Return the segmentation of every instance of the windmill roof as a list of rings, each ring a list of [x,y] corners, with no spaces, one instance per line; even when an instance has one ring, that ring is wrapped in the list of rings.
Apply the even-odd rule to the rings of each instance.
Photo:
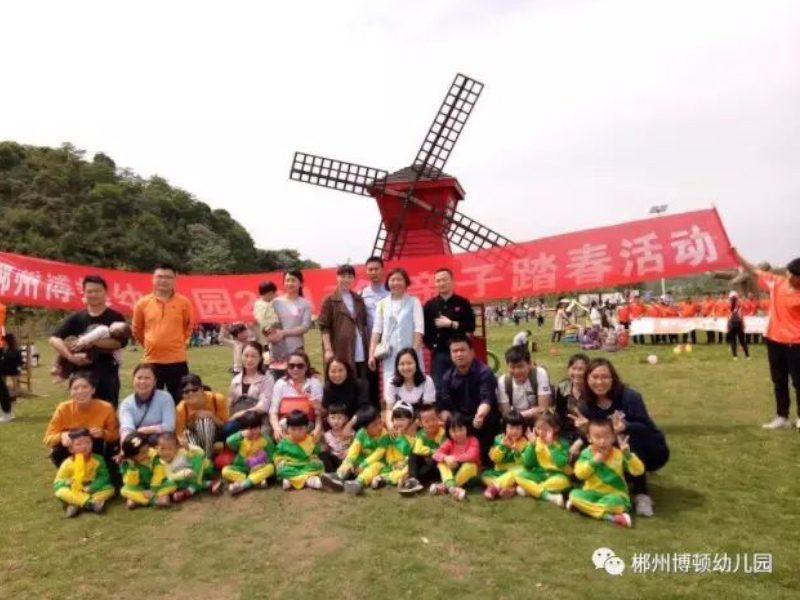
[[[387,177],[387,183],[397,183],[417,181],[432,181],[431,173],[435,170],[429,167],[424,170],[422,176],[418,177],[417,171],[413,167],[409,166],[389,174]],[[437,179],[441,179],[454,178],[451,175],[441,172]]]

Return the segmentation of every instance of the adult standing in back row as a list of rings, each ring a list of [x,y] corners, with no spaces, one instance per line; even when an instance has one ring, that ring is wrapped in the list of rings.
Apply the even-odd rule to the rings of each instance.
[[[356,274],[353,265],[340,265],[337,270],[337,289],[323,300],[318,320],[324,349],[324,362],[326,366],[335,358],[348,363],[352,366],[359,379],[365,379],[367,370],[368,346],[369,341],[366,334],[367,320],[367,313],[363,298],[352,292]]]
[[[373,256],[367,259],[365,266],[369,284],[360,291],[367,311],[367,326],[366,330],[367,340],[371,340],[372,332],[376,317],[378,302],[390,294],[383,278],[384,261],[378,256]],[[377,370],[367,369],[367,376],[370,401],[376,408],[380,408],[379,387],[379,375]]]
[[[280,322],[279,328],[270,337],[271,370],[275,381],[286,375],[286,363],[291,353],[300,350],[304,350],[304,335],[311,327],[311,305],[303,296],[303,273],[297,269],[291,269],[284,272],[284,293],[273,301],[273,308]]]
[[[473,333],[475,329],[475,318],[470,301],[454,292],[454,278],[451,270],[447,268],[441,268],[433,275],[438,294],[426,302],[424,306],[424,315],[425,327],[424,342],[431,352],[431,374],[436,388],[440,389],[443,375],[454,366],[451,359],[449,343],[454,334],[464,335]]]
[[[134,306],[133,327],[133,336],[144,347],[144,357],[143,362],[151,364],[157,381],[156,388],[168,390],[176,405],[181,397],[180,381],[189,372],[187,358],[187,343],[192,334],[194,325],[193,308],[189,299],[176,291],[177,270],[171,264],[163,263],[155,266],[153,277],[154,292],[142,297]]]

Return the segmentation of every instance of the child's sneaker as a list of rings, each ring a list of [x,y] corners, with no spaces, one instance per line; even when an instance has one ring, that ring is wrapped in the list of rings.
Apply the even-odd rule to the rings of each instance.
[[[387,485],[386,479],[380,476],[376,476],[371,482],[370,487],[375,490],[379,489]]]
[[[270,483],[269,479],[264,479],[255,486],[261,489],[265,489],[269,487]]]
[[[209,490],[212,495],[219,495],[222,491],[222,479],[217,479],[212,481]]]
[[[137,508],[138,504],[134,501],[130,499],[129,498],[126,502],[126,506],[129,510],[133,510]]]
[[[632,525],[632,519],[628,513],[621,513],[621,514],[612,515],[614,516],[609,520],[615,524],[623,527],[630,528]]]
[[[565,503],[564,499],[562,495],[557,493],[549,493],[545,499],[549,502],[555,505],[560,508],[565,508]]]
[[[156,498],[155,502],[156,506],[163,508],[169,507],[171,502],[169,496],[160,496]]]
[[[77,516],[80,512],[80,507],[73,505],[68,505],[65,510],[64,514],[65,518],[73,518]]]
[[[338,492],[343,491],[344,487],[344,483],[340,477],[335,473],[323,473],[320,477],[321,482],[324,487],[333,491]]]
[[[401,486],[398,487],[400,493],[406,495],[412,495],[420,492],[424,489],[421,483],[415,478],[410,478],[402,482]]]
[[[7,423],[14,420],[15,418],[13,412],[9,411],[8,413],[4,412],[0,413],[0,423]]]
[[[523,487],[517,485],[516,490],[516,494],[521,497],[525,497],[527,496],[527,492],[526,491]]]
[[[565,505],[565,508],[568,512],[573,510],[573,504],[571,499],[567,500],[567,501]]]
[[[360,495],[363,489],[363,485],[359,481],[355,480],[351,480],[344,483],[344,491],[352,495]]]
[[[96,514],[102,514],[104,511],[105,506],[105,502],[91,502],[89,506],[90,510]]]
[[[172,494],[172,501],[175,503],[180,503],[186,500],[191,497],[192,493],[187,489],[182,489],[184,490],[179,490]]]
[[[484,492],[484,497],[488,500],[492,500],[498,497],[500,491],[498,487],[493,485],[489,485]]]
[[[499,497],[502,499],[508,499],[513,498],[516,494],[516,489],[514,488],[502,488],[499,493]]]
[[[231,495],[237,495],[243,492],[245,489],[243,482],[237,482],[230,484],[228,489]]]
[[[430,495],[442,495],[447,494],[447,487],[442,483],[435,483],[430,486],[429,491]]]
[[[312,489],[317,489],[317,490],[322,488],[322,482],[319,476],[311,476],[307,478],[305,483],[305,487]]]
[[[288,491],[292,489],[292,485],[289,479],[284,479],[282,483],[282,488],[284,491]]]
[[[449,490],[450,495],[457,501],[463,501],[466,496],[466,491],[464,488],[456,486],[452,486]]]

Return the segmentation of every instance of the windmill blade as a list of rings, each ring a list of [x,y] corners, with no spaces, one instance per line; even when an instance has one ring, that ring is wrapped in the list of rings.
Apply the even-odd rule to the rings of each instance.
[[[459,137],[483,89],[483,84],[462,74],[457,74],[416,156],[413,167],[419,175],[431,179],[437,179],[441,174],[453,148]]]
[[[370,197],[370,190],[376,190],[380,192],[385,188],[388,171],[347,162],[304,153],[296,152],[293,161],[290,173],[290,179],[337,190]]]

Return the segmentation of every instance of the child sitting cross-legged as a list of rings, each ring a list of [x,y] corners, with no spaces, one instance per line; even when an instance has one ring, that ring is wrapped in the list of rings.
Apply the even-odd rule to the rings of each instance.
[[[629,513],[631,505],[625,477],[625,471],[634,476],[642,475],[645,469],[641,461],[630,449],[627,436],[618,437],[619,448],[614,446],[614,430],[612,421],[608,419],[589,420],[588,435],[590,446],[584,449],[575,465],[575,476],[584,482],[583,487],[572,491],[566,506],[568,510],[575,509],[593,518],[605,520],[624,527],[631,527],[632,521]]]
[[[490,449],[489,456],[494,465],[494,469],[488,469],[482,473],[482,481],[486,487],[484,497],[490,500],[497,498],[512,498],[516,493],[516,472],[522,468],[522,453],[528,443],[524,435],[525,422],[523,416],[516,409],[512,409],[503,417],[504,433],[496,436],[494,446]]]
[[[481,469],[480,447],[479,442],[472,434],[472,422],[468,417],[458,412],[452,413],[446,427],[448,438],[433,454],[433,459],[437,463],[442,482],[431,484],[430,491],[431,495],[449,494],[455,499],[460,501],[464,499],[466,495],[465,486],[478,483]]]
[[[376,490],[386,484],[398,486],[408,478],[409,470],[409,458],[415,442],[415,437],[412,426],[414,422],[414,408],[404,400],[394,404],[392,411],[392,419],[395,435],[394,437],[389,436],[385,459],[386,466],[381,474],[372,481],[371,487]]]
[[[222,483],[220,479],[214,477],[214,468],[210,460],[206,458],[204,450],[198,446],[190,445],[186,448],[180,446],[177,435],[172,432],[162,432],[158,438],[157,451],[159,464],[163,465],[165,477],[165,484],[176,486],[176,491],[171,495],[172,502],[179,503],[204,490],[208,490],[215,495],[220,492]]]
[[[433,457],[434,454],[446,439],[446,431],[437,413],[434,404],[423,404],[417,412],[421,427],[417,432],[414,445],[408,459],[409,469],[409,478],[398,484],[398,491],[404,495],[412,495],[421,491],[439,479],[437,464]]]
[[[382,417],[378,409],[370,404],[357,410],[355,426],[358,430],[345,459],[339,468],[335,473],[326,473],[321,476],[322,481],[325,486],[334,491],[340,491],[344,490],[351,494],[356,495],[360,494],[364,487],[370,485],[374,478],[378,477],[385,467],[384,459],[389,441],[388,435],[383,425]]]
[[[319,475],[323,473],[324,466],[319,457],[320,449],[313,436],[308,429],[310,421],[307,414],[300,410],[293,410],[286,418],[286,429],[287,435],[283,436],[275,449],[274,460],[276,468],[276,476],[282,483],[284,490],[299,489],[306,487],[314,489],[321,489],[322,485]]]
[[[226,441],[226,445],[235,453],[233,463],[222,468],[222,477],[229,482],[229,491],[232,495],[236,495],[255,486],[262,488],[268,487],[268,479],[274,475],[275,468],[270,459],[274,446],[272,440],[263,434],[262,428],[264,416],[260,411],[249,411],[242,414],[238,419],[242,430],[229,436]]]
[[[155,506],[166,507],[171,504],[171,494],[178,490],[173,482],[166,481],[166,475],[164,467],[158,459],[156,451],[148,445],[144,436],[136,431],[126,436],[122,443],[122,451],[123,459],[120,464],[123,484],[120,493],[127,501],[126,505],[130,510],[142,506]]]
[[[66,506],[64,515],[68,518],[74,517],[84,510],[89,510],[99,514],[103,511],[106,501],[114,495],[114,489],[110,482],[108,469],[103,457],[92,453],[93,440],[88,429],[80,428],[69,432],[71,456],[60,465],[54,483],[55,496]]]
[[[535,428],[526,432],[529,443],[522,452],[523,469],[516,471],[517,494],[521,496],[532,496],[552,503],[563,508],[565,503],[563,493],[569,489],[572,470],[569,464],[569,444],[558,435],[560,430],[558,417],[551,413],[544,413],[537,418]]]
[[[323,438],[324,443],[320,457],[325,467],[324,472],[333,473],[340,467],[345,458],[354,438],[352,431],[346,426],[349,420],[346,406],[342,404],[333,404],[328,407],[326,419],[330,429],[324,433]]]

